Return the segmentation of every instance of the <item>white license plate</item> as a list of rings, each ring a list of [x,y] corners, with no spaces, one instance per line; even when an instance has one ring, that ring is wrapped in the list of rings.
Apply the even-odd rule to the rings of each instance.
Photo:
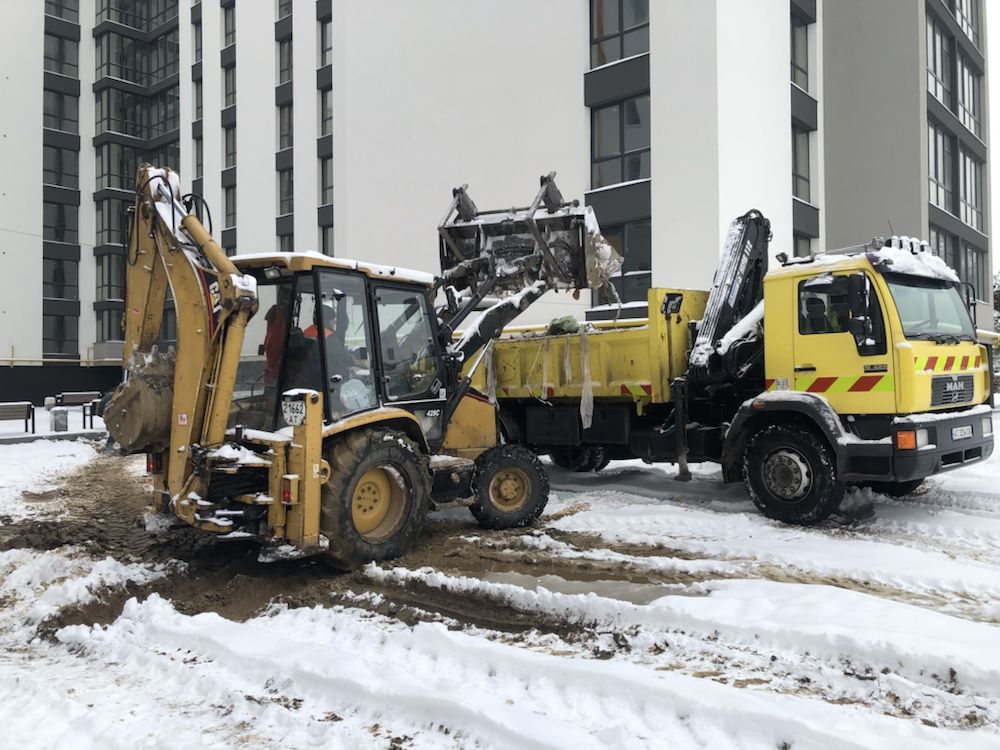
[[[959,427],[953,428],[951,432],[952,440],[958,440],[970,438],[973,434],[973,426],[963,426]]]
[[[287,424],[291,426],[299,426],[304,422],[305,412],[305,405],[304,401],[298,400],[283,400],[281,406],[284,419]]]

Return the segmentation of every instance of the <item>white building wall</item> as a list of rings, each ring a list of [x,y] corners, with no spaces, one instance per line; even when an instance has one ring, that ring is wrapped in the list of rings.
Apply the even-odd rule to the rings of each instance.
[[[294,180],[295,199],[294,246],[296,251],[320,251],[317,217],[317,208],[319,204],[319,166],[316,140],[319,132],[318,93],[316,86],[316,73],[319,62],[319,34],[315,2],[298,0],[293,9],[293,76]],[[277,111],[272,101],[272,121],[276,124],[273,149],[277,149]],[[275,214],[277,210],[277,191],[275,190]],[[272,42],[277,60],[276,44]],[[273,226],[270,234],[275,235]]]
[[[43,59],[44,18],[41,12],[18,13],[17,21],[0,25],[0,101],[5,102],[4,115],[0,120],[0,164],[4,173],[0,184],[0,357],[6,365],[8,358],[37,359],[42,355],[42,161]]]
[[[789,4],[765,0],[717,0],[718,26],[718,153],[719,219],[716,246],[718,253],[730,221],[752,208],[760,210],[771,222],[772,233],[771,253],[792,251],[792,191]]]
[[[501,3],[458,4],[450,0],[348,2],[333,1],[334,72],[334,168],[335,254],[432,271],[439,269],[437,227],[450,200],[452,187],[465,183],[480,209],[527,204],[537,191],[539,175],[555,170],[564,196],[582,198],[589,185],[589,112],[583,102],[583,73],[588,69],[588,4],[579,0],[511,0]],[[543,322],[557,315],[576,314],[582,318],[589,294],[576,303],[567,295],[550,295],[529,309],[526,319]]]

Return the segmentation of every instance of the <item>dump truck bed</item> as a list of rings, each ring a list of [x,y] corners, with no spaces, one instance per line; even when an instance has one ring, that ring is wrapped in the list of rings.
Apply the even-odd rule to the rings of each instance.
[[[473,383],[475,387],[500,399],[581,400],[588,380],[593,398],[632,400],[640,412],[649,404],[670,402],[670,381],[685,372],[690,347],[689,322],[701,319],[709,293],[704,291],[658,288],[648,292],[649,318],[589,323],[580,333],[548,334],[545,327],[508,329],[508,333],[495,343],[492,352],[474,374]]]

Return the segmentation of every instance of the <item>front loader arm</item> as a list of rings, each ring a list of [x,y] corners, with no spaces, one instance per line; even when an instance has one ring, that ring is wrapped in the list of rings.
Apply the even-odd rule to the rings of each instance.
[[[136,198],[131,215],[126,275],[127,288],[124,333],[124,378],[104,412],[109,431],[126,452],[152,451],[163,456],[164,486],[174,498],[202,490],[199,477],[192,470],[191,447],[222,444],[246,325],[258,307],[254,278],[242,276],[197,218],[182,204],[177,174],[168,169],[159,169],[143,164],[138,171]],[[177,319],[177,350],[163,354],[157,348],[167,283],[172,291]]]

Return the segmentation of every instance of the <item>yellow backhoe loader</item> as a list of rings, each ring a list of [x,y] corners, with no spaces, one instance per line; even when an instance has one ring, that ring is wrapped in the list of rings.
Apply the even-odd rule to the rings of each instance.
[[[415,543],[428,509],[452,503],[467,504],[481,525],[492,529],[527,525],[541,513],[548,496],[548,477],[535,455],[521,446],[499,444],[495,404],[469,386],[474,366],[506,325],[546,291],[605,286],[621,260],[601,235],[591,209],[563,200],[551,174],[543,177],[536,197],[528,207],[479,212],[463,186],[455,189],[438,237],[442,270],[437,276],[306,252],[227,256],[212,238],[210,214],[199,195],[182,196],[177,173],[145,164],[138,169],[136,195],[128,221],[124,364],[125,376],[104,411],[109,431],[125,453],[145,453],[158,495],[156,511],[223,538],[260,540],[263,561],[321,554],[342,570],[404,554]],[[172,291],[177,321],[177,345],[164,353],[157,348],[167,287]]]

